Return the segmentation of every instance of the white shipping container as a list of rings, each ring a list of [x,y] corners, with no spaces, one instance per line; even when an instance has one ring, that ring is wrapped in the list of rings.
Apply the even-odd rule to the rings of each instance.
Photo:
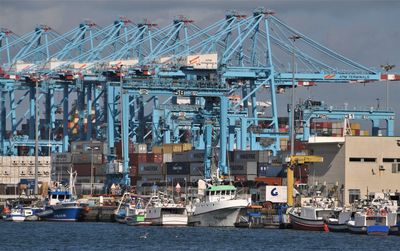
[[[168,162],[172,162],[172,153],[164,153],[163,156],[163,161],[164,163]]]
[[[109,62],[109,66],[114,67],[120,67],[121,65],[126,66],[133,66],[137,65],[139,61],[136,59],[129,59],[127,60],[119,60],[111,61]]]
[[[35,65],[36,64],[28,63],[16,63],[15,66],[15,71],[18,72],[25,71],[34,67]]]
[[[9,156],[3,156],[2,158],[2,162],[3,166],[10,166],[11,162],[11,157]]]
[[[204,54],[190,55],[186,57],[186,66],[191,66],[195,69],[217,69],[218,57],[216,53],[212,53],[214,54]]]
[[[147,145],[145,144],[135,144],[134,147],[134,153],[147,153]]]
[[[63,65],[67,63],[67,61],[52,61],[48,62],[45,66],[45,69],[49,69],[50,70],[56,69],[58,67]]]
[[[260,200],[263,201],[269,201],[273,203],[287,203],[287,187],[285,186],[266,186],[260,188]]]
[[[75,62],[77,63],[73,63],[71,64],[73,69],[79,69],[77,70],[84,69],[85,69],[91,66],[92,66],[93,63],[83,63]]]

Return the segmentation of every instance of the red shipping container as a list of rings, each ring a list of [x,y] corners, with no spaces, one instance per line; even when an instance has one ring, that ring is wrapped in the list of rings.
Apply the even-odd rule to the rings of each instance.
[[[91,176],[91,165],[90,163],[88,164],[73,164],[72,170],[77,172],[77,176]]]
[[[256,182],[260,182],[260,183],[262,182],[268,185],[274,185],[281,186],[282,184],[282,178],[280,177],[256,177],[255,180]]]
[[[147,162],[150,163],[159,163],[157,164],[163,163],[163,156],[162,154],[148,153],[147,156]]]

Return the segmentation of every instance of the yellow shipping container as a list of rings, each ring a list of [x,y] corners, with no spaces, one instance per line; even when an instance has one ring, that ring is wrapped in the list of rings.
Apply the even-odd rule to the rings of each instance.
[[[360,129],[360,124],[358,123],[352,123],[350,127],[352,128],[350,129]]]
[[[162,146],[153,146],[152,151],[154,153],[158,154],[162,154],[163,153],[163,149]]]
[[[175,152],[173,150],[173,144],[164,144],[162,147],[163,154],[164,153],[171,153]]]
[[[173,152],[182,152],[182,144],[174,144],[172,145],[173,149]]]
[[[192,144],[188,143],[183,143],[182,146],[182,150],[184,151],[188,151],[192,150]]]

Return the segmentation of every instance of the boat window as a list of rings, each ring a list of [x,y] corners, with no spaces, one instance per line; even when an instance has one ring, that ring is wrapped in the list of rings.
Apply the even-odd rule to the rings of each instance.
[[[353,157],[349,158],[349,161],[352,162],[361,162],[362,160],[362,158],[356,158]]]
[[[50,197],[53,199],[57,199],[57,195],[55,194],[54,194]]]
[[[224,189],[222,192],[221,190],[221,195],[225,195],[226,193],[226,191]]]
[[[70,199],[70,195],[66,195],[66,199]]]
[[[64,198],[65,196],[61,194],[60,194],[58,198],[60,200],[64,200]]]
[[[376,158],[364,158],[364,162],[376,162]]]

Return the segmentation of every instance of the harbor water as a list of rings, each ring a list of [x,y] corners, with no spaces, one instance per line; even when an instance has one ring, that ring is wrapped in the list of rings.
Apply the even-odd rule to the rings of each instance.
[[[399,236],[378,236],[356,235],[345,233],[331,233],[273,229],[210,228],[202,227],[182,227],[178,228],[158,227],[134,227],[113,223],[83,223],[23,222],[19,223],[0,221],[0,242],[1,250],[154,250],[266,250],[399,250]]]

